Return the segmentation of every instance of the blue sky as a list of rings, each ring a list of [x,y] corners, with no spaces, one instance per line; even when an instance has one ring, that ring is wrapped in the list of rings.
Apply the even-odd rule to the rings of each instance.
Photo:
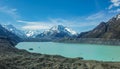
[[[90,30],[99,24],[100,22],[105,21],[106,21],[120,12],[120,0],[0,0],[0,23],[3,24],[12,24],[18,28],[20,29],[39,30],[43,31],[44,30],[48,29],[53,26],[56,25],[61,24],[65,26],[69,27],[78,32],[81,32]]]

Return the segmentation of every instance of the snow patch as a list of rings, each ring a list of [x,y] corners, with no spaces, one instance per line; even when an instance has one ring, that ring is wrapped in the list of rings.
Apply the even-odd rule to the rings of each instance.
[[[40,31],[38,30],[26,30],[24,31],[27,37],[30,37],[35,38],[36,36],[36,35],[40,34]]]
[[[72,35],[76,35],[78,34],[74,31],[68,28],[64,28],[71,33]]]
[[[120,19],[120,14],[118,15],[117,16],[117,20]]]

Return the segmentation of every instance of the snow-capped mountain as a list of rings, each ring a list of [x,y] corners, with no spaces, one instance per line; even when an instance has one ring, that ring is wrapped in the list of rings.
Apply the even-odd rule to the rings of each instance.
[[[1,25],[10,32],[11,32],[16,35],[20,37],[21,38],[26,38],[26,36],[23,31],[19,30],[12,25],[11,24],[7,25]]]
[[[39,30],[26,30],[24,31],[27,37],[31,38],[35,38],[36,36],[37,35],[41,33]]]
[[[48,30],[47,30],[42,33],[36,36],[40,38],[46,37],[44,38],[57,38],[70,37],[77,36],[77,33],[69,28],[66,27],[62,25],[56,25],[58,26],[54,26]]]
[[[18,42],[22,41],[22,39],[13,33],[9,31],[0,24],[0,38],[7,38],[14,44],[18,43]]]
[[[12,25],[3,25],[4,28],[10,32],[18,36],[19,36],[19,37],[24,39],[25,38],[58,38],[69,37],[73,37],[74,35],[74,37],[78,35],[77,33],[69,28],[62,25],[60,25],[54,26],[47,30],[42,33],[41,32],[40,30],[25,30],[23,31],[19,30]]]

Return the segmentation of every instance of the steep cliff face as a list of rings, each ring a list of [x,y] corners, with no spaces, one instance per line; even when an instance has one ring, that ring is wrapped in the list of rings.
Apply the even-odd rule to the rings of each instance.
[[[96,27],[92,30],[87,32],[82,32],[84,33],[79,34],[78,38],[99,38],[112,39],[120,39],[120,35],[119,37],[120,33],[120,18],[118,18],[118,14],[116,17],[114,17],[107,22],[102,22]]]

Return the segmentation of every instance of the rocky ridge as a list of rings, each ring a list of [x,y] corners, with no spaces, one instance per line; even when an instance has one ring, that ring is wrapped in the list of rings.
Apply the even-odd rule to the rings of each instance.
[[[120,33],[120,19],[118,14],[117,16],[112,18],[107,22],[102,22],[96,27],[92,30],[87,32],[83,32],[80,34],[79,34],[78,38],[97,38],[110,39],[120,39],[120,35],[119,37]]]

